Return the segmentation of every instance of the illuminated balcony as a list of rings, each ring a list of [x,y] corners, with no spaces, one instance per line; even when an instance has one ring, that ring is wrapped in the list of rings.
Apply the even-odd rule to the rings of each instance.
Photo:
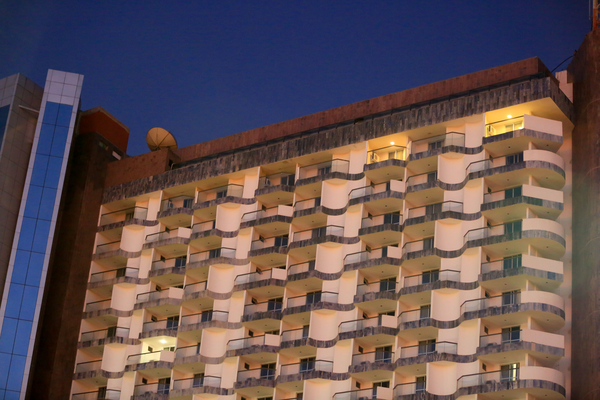
[[[524,254],[519,254],[498,260],[482,263],[480,279],[482,286],[495,291],[501,291],[509,285],[517,287],[525,287],[525,281],[531,281],[539,290],[550,291],[554,291],[559,287],[563,280],[563,262]]]
[[[189,227],[191,223],[193,212],[194,196],[178,196],[167,199],[161,201],[161,206],[157,218],[164,225],[171,227],[175,226],[180,227]]]
[[[162,350],[162,351],[151,352],[129,355],[127,358],[125,370],[126,372],[130,371],[143,370],[147,373],[161,375],[169,375],[172,368],[175,355],[173,351]]]
[[[486,124],[486,133],[483,142],[484,148],[493,154],[503,153],[510,149],[526,150],[529,146],[529,142],[533,144],[535,148],[549,150],[555,152],[559,149],[563,141],[562,122],[551,120],[530,115],[523,115],[498,121],[494,121]]]
[[[394,243],[398,243],[402,240],[403,222],[403,216],[398,212],[393,212],[377,215],[370,215],[362,219],[361,226],[359,233],[360,238],[368,245],[372,247],[380,247],[389,245]]]
[[[406,147],[393,145],[372,150],[367,153],[367,162],[364,168],[365,175],[372,181],[379,182],[385,180],[396,179],[401,180],[404,178],[404,174],[408,153]]]
[[[252,262],[264,267],[271,267],[285,265],[287,257],[288,235],[283,236],[278,236],[266,238],[262,238],[251,243],[251,249],[248,253],[248,259]]]
[[[261,177],[259,180],[258,188],[255,192],[255,198],[263,204],[271,205],[272,204],[290,204],[293,200],[293,194],[295,187],[295,174],[285,173],[279,173]]]
[[[143,225],[147,218],[147,208],[139,207],[131,207],[102,214],[100,218],[99,227],[106,227],[102,230],[110,229],[112,227],[121,227],[125,225]],[[107,227],[107,225],[111,225],[111,227]]]
[[[242,222],[239,229],[244,229],[250,227],[255,227],[255,229],[261,236],[275,236],[280,235],[283,233],[287,234],[289,230],[289,226],[292,221],[293,209],[291,206],[281,205],[265,209],[246,213],[242,215]]]

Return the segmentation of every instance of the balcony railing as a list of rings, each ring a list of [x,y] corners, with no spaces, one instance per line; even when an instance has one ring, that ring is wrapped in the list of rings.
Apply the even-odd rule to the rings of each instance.
[[[294,232],[292,241],[296,242],[304,240],[313,239],[330,235],[335,236],[343,237],[344,233],[344,227],[332,225],[322,227],[303,231]]]
[[[388,213],[386,214],[382,214],[374,216],[369,216],[362,219],[361,226],[362,229],[387,224],[392,224],[401,225],[403,222],[403,218],[402,214],[398,213]]]
[[[519,268],[522,266],[522,254],[513,256],[504,258],[504,259],[487,262],[481,264],[481,273],[484,274],[497,271],[504,271]]]
[[[348,265],[366,261],[371,260],[377,259],[388,256],[388,247],[381,247],[383,248],[373,249],[369,251],[364,251],[353,253],[347,254],[344,258],[344,265]]]
[[[262,302],[249,304],[245,305],[244,310],[244,315],[251,315],[255,313],[262,312],[267,312],[269,311],[278,312],[282,311],[283,305],[281,301],[279,299],[275,300],[270,300]]]
[[[464,133],[454,132],[448,132],[448,133],[418,140],[410,142],[410,151],[412,155],[445,147],[452,146],[465,147],[465,137]]]
[[[333,371],[333,361],[317,360],[312,360],[298,363],[282,365],[281,367],[280,374],[282,376],[291,375],[315,371],[329,372]]]
[[[142,293],[137,294],[136,299],[136,303],[140,303],[159,300],[159,299],[174,298],[179,298],[175,297],[177,292],[181,293],[181,289],[175,288],[169,288],[159,291],[153,291]]]
[[[316,261],[315,260],[311,260],[309,261],[290,265],[288,269],[288,276],[294,275],[306,272],[315,270],[316,265]]]
[[[503,166],[520,163],[524,161],[524,152],[519,152],[521,153],[517,153],[505,156],[498,157],[491,159],[486,159],[472,162],[466,167],[466,171],[467,175],[474,172],[482,171]]]
[[[424,284],[432,283],[438,281],[447,281],[460,282],[460,271],[448,270],[443,270],[441,271],[438,270],[434,271],[427,271],[417,275],[409,276],[404,277],[404,288],[412,287]]]
[[[384,182],[378,184],[370,185],[353,189],[349,192],[349,199],[353,199],[368,196],[375,194],[380,193],[391,190],[391,182]]]
[[[520,304],[521,300],[521,292],[508,292],[501,295],[490,297],[475,299],[466,301],[462,304],[460,309],[462,314],[468,312],[483,310],[492,307],[499,307],[511,305]]]
[[[147,384],[136,385],[134,388],[134,393],[133,391],[134,396],[140,396],[148,393],[165,394],[169,394],[170,388],[170,383],[151,383]]]
[[[519,187],[514,187],[484,194],[484,203],[492,203],[497,201],[501,201],[506,199],[522,197],[523,193],[523,186],[517,186]]]
[[[129,277],[136,278],[138,277],[139,269],[135,268],[125,267],[104,271],[97,272],[90,275],[90,283],[103,281],[106,280],[113,279],[121,277]]]
[[[298,200],[294,203],[293,207],[295,212],[296,211],[305,210],[320,206],[321,204],[321,196],[307,199]]]
[[[118,250],[120,249],[120,240],[110,242],[97,245],[96,250],[96,254],[106,253],[106,252]]]
[[[129,365],[145,363],[160,361],[162,354],[165,350],[162,351],[150,352],[128,355],[127,359],[126,364]],[[171,353],[173,352],[168,352]]]
[[[228,322],[228,312],[218,311],[212,311],[206,311],[199,313],[187,315],[182,316],[180,325],[183,326],[196,324],[206,322],[211,322],[215,321]]]
[[[102,363],[102,359],[98,360],[90,361],[78,363],[76,364],[75,373],[79,373],[93,371],[100,370],[101,368]]]
[[[274,268],[265,270],[252,272],[236,276],[234,283],[236,285],[246,284],[261,281],[267,280],[272,278],[277,279],[285,279],[285,270],[278,271],[278,268]]]
[[[217,248],[205,251],[190,254],[189,263],[204,261],[211,259],[222,257],[235,259],[236,253],[236,249],[230,248],[220,247],[222,248]]]
[[[174,380],[172,384],[172,390],[181,390],[198,388],[205,387],[209,387],[220,388],[221,384],[221,377],[202,375],[191,378],[182,379]]]
[[[181,358],[193,356],[201,354],[200,353],[200,345],[199,343],[195,345],[194,345],[177,348],[175,352],[175,358]]]
[[[189,295],[189,294],[198,292],[203,291],[207,289],[207,281],[199,281],[201,282],[190,283],[185,285],[184,290],[184,295]]]
[[[401,396],[406,396],[413,395],[419,393],[424,393],[426,389],[426,385],[425,382],[410,382],[396,385],[393,390],[394,399]]]
[[[464,236],[464,243],[468,242],[468,241],[484,239],[495,236],[499,236],[507,234],[521,232],[522,230],[522,220],[517,220],[519,221],[515,221],[497,225],[490,226],[469,230]]]
[[[277,236],[275,237],[265,238],[252,241],[251,246],[251,250],[258,250],[273,247],[287,247],[288,243],[288,236]]]
[[[119,390],[108,389],[104,389],[106,390],[101,390],[81,393],[77,393],[72,395],[71,400],[119,400],[121,393]]]
[[[144,321],[142,331],[144,332],[148,332],[160,329],[166,329],[172,331],[178,331],[178,320],[168,319],[164,319],[166,320],[161,320],[145,322]]]
[[[406,183],[407,188],[423,184],[436,182],[438,177],[437,171],[429,172],[411,176],[407,178]]]
[[[515,381],[519,379],[520,367],[515,368],[497,371],[466,375],[461,376],[458,380],[457,385],[458,388],[477,386],[486,384],[489,382],[510,382]]]
[[[403,254],[419,251],[429,250],[434,248],[434,237],[426,238],[425,239],[408,242],[403,245]]]
[[[294,307],[313,304],[321,302],[336,303],[338,302],[338,293],[326,292],[314,292],[299,296],[288,298],[287,303],[287,307]]]
[[[354,366],[359,365],[365,363],[392,363],[394,358],[394,352],[390,351],[373,351],[373,352],[353,354],[352,359],[352,365]]]
[[[192,208],[194,201],[194,196],[178,196],[168,199],[162,200],[161,205],[161,211],[166,211],[170,209],[179,208]]]
[[[444,202],[422,206],[416,207],[409,209],[408,214],[408,218],[414,218],[428,215],[432,215],[437,214],[443,212],[450,212],[448,211],[463,213],[463,203],[459,202],[451,201]]]
[[[189,228],[178,228],[178,229],[163,231],[150,234],[146,235],[145,239],[147,243],[151,243],[163,240],[180,237],[185,238],[189,238]]]
[[[277,339],[280,337],[272,335],[262,335],[260,336],[250,337],[230,340],[227,344],[227,350],[230,351],[238,350],[248,348],[254,346],[258,346],[271,345],[270,341],[266,340],[273,337]]]
[[[102,310],[110,308],[111,304],[111,298],[92,302],[86,303],[85,312],[89,312]]]
[[[212,230],[216,228],[216,220],[210,220],[208,221],[198,222],[192,225],[192,233],[196,233],[208,231]]]
[[[368,400],[372,399],[374,400],[388,398],[390,397],[383,395],[380,396],[378,392],[385,390],[392,390],[388,388],[384,388],[380,387],[376,387],[342,392],[335,393],[332,400]]]
[[[82,332],[80,342],[92,341],[114,337],[129,337],[129,328],[124,328],[115,326],[104,329],[86,332]]]
[[[339,326],[339,333],[351,332],[358,331],[362,330],[366,328],[371,328],[383,326],[387,326],[385,320],[387,318],[393,319],[395,328],[395,317],[391,316],[383,316],[379,316],[373,317],[342,322]]]
[[[300,328],[296,329],[284,331],[283,331],[281,335],[281,342],[293,341],[298,340],[307,339],[309,336],[309,329],[307,328]]]
[[[334,172],[348,173],[349,169],[349,161],[340,159],[333,159],[333,160],[315,164],[304,166],[299,168],[299,179],[304,179],[316,176],[319,176]]]
[[[253,369],[238,371],[237,380],[238,382],[242,382],[251,379],[264,379],[273,380],[275,379],[276,369],[272,368],[257,368]]]
[[[487,137],[501,134],[522,129],[523,129],[524,125],[524,116],[519,116],[503,120],[493,122],[486,124],[485,128],[485,136]]]
[[[175,257],[166,259],[153,261],[151,265],[151,270],[155,271],[167,268],[172,268],[185,267],[187,261],[186,257]]]
[[[243,195],[243,186],[235,184],[226,185],[201,191],[198,194],[197,203],[201,203],[217,199],[228,197],[236,197],[241,198]]]
[[[137,207],[131,207],[129,208],[120,210],[107,213],[101,215],[100,220],[100,226],[102,226],[113,223],[121,222],[133,219],[137,219],[144,220],[147,218],[147,208]]]
[[[289,209],[288,206],[276,206],[262,210],[260,210],[244,213],[242,216],[242,222],[248,222],[258,220],[265,218],[281,215],[281,211]],[[282,207],[287,207],[283,209]]]
[[[512,343],[519,342],[522,340],[521,329],[515,330],[507,331],[495,334],[480,336],[480,347],[485,347],[489,345],[499,345],[507,343]]]
[[[283,173],[275,174],[259,178],[259,183],[258,188],[261,189],[267,187],[281,185],[285,185],[294,186],[295,182],[295,174]]]
[[[367,164],[378,163],[376,162],[386,161],[391,159],[406,160],[408,155],[407,149],[403,146],[392,145],[372,150],[367,153]]]
[[[425,307],[417,309],[405,311],[401,313],[398,318],[400,323],[405,323],[428,319],[431,317],[431,311],[430,307]]]
[[[399,358],[402,359],[410,358],[425,355],[437,353],[457,354],[457,343],[447,342],[437,342],[433,343],[426,343],[412,346],[402,347]]]
[[[370,293],[381,293],[385,292],[396,293],[397,283],[394,279],[393,281],[387,280],[381,280],[383,281],[378,281],[365,284],[357,285],[357,296],[361,296]]]

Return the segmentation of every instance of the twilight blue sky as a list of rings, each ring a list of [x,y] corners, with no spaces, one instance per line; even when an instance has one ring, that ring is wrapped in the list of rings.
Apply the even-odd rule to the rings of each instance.
[[[535,56],[552,69],[576,50],[590,29],[587,0],[422,1],[418,0],[364,1],[174,1],[0,0],[0,78],[20,71],[42,85],[48,68],[85,74],[81,108],[104,107],[131,129],[128,154],[135,155],[147,152],[145,137],[147,130],[154,126],[164,127],[175,135],[181,147],[370,98]]]

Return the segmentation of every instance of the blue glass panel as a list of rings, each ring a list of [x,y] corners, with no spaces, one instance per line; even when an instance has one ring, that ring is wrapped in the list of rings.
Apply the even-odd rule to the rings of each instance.
[[[60,104],[58,112],[58,116],[57,118],[56,125],[64,127],[69,127],[70,122],[72,114],[73,108],[72,106],[64,104]]]
[[[38,220],[37,223],[33,243],[32,250],[41,253],[46,253],[46,248],[48,244],[48,240],[51,222],[44,220]]]
[[[24,216],[34,218],[38,218],[38,212],[41,199],[42,193],[43,188],[39,186],[30,185],[27,197],[27,200],[24,212]]]
[[[20,392],[8,390],[6,390],[4,399],[2,400],[19,400],[20,398]]]
[[[5,400],[5,391],[4,389],[0,389],[0,400]],[[2,370],[4,369],[0,368],[0,374],[4,371]],[[6,379],[0,376],[0,380],[4,380]],[[8,367],[6,367],[6,371],[8,374]],[[2,385],[1,382],[0,385]],[[3,387],[4,386],[0,386],[1,387]]]
[[[6,386],[6,381],[7,381],[10,362],[11,355],[6,353],[0,352],[0,389],[4,389]]]
[[[56,199],[57,190],[53,188],[44,188],[43,191],[38,217],[39,219],[50,220],[52,219],[52,216]]]
[[[19,318],[23,320],[32,321],[34,316],[39,288],[34,286],[25,286],[21,308]]]
[[[6,387],[9,390],[20,391],[21,387],[22,381],[26,360],[26,356],[13,355],[11,359],[11,363],[9,373],[8,381]]]
[[[11,353],[13,349],[14,342],[18,321],[17,319],[8,318],[4,318],[4,321],[1,334],[0,335],[0,352],[5,353]],[[0,376],[5,376],[7,375],[0,374]]]
[[[38,145],[36,151],[37,154],[46,154],[46,155],[50,154],[50,151],[52,143],[55,127],[54,125],[42,124],[38,141]]]
[[[22,299],[23,295],[24,285],[13,283],[11,283],[10,286],[8,298],[6,305],[5,313],[5,317],[14,318],[18,318]]]
[[[44,185],[46,187],[57,188],[62,166],[63,158],[51,157],[50,156],[49,160],[46,178]]]
[[[17,332],[13,349],[13,354],[22,355],[26,356],[28,351],[29,344],[32,326],[32,322],[28,321],[20,320],[18,323]]]
[[[40,286],[40,280],[42,272],[45,256],[45,254],[34,252],[32,252],[30,262],[29,260],[29,265],[26,284],[34,286]]]
[[[60,104],[52,102],[46,102],[46,106],[43,119],[43,123],[52,124],[50,125],[55,125],[57,120],[58,112]]]
[[[31,218],[23,217],[22,222],[19,239],[18,245],[18,249],[25,250],[31,250],[35,231],[36,220]]]
[[[44,155],[36,155],[32,174],[31,179],[31,184],[38,186],[44,186],[44,184],[49,157]]]
[[[68,134],[69,127],[61,127],[57,126],[54,132],[54,138],[52,144],[52,148],[50,154],[53,156],[60,157],[62,158],[64,156],[65,146]]]
[[[25,284],[26,280],[30,256],[30,251],[18,250],[16,252],[12,274],[10,279],[12,283],[16,283]]]

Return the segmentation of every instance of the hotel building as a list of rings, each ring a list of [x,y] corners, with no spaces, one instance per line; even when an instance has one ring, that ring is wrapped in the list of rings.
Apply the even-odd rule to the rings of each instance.
[[[165,149],[108,163],[100,210],[95,214],[94,247],[78,262],[90,264],[84,295],[70,399],[274,399],[347,400],[370,399],[567,399],[571,393],[572,255],[572,133],[574,128],[572,95],[566,72],[555,78],[538,59],[533,58],[175,150]]]

